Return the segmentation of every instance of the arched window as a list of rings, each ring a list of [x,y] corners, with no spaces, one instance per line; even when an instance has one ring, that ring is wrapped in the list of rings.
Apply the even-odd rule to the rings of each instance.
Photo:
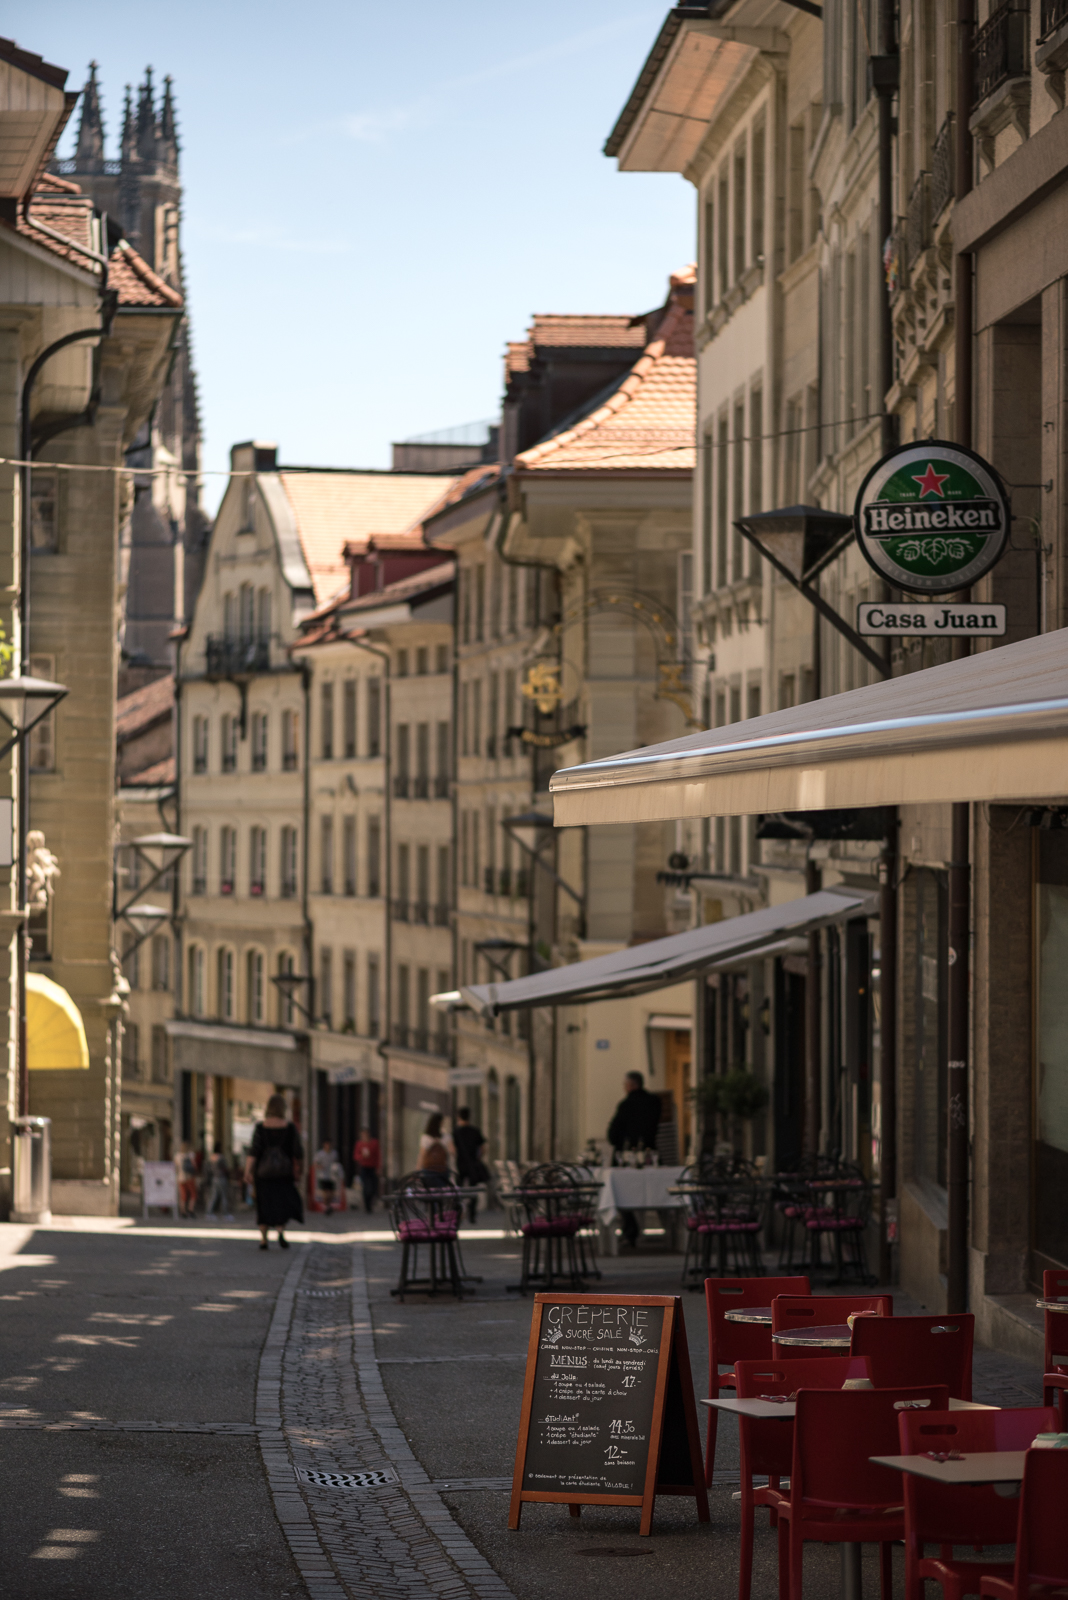
[[[230,1021],[234,1019],[235,998],[234,991],[234,951],[228,947],[220,947],[217,957],[217,1013],[222,1020]]]
[[[203,1017],[205,1010],[205,973],[204,950],[201,945],[191,945],[188,954],[188,990],[187,1003],[189,1013],[195,1017]]]

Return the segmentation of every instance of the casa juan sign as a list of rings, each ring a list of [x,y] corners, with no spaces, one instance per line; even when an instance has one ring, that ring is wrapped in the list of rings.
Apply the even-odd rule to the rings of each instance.
[[[993,467],[969,449],[946,441],[928,440],[900,447],[881,459],[869,472],[858,491],[854,513],[857,542],[868,563],[891,584],[917,595],[943,595],[968,588],[995,565],[1007,544],[1011,515],[1002,482]],[[976,631],[1000,631],[988,626]],[[945,631],[972,631],[969,627]]]

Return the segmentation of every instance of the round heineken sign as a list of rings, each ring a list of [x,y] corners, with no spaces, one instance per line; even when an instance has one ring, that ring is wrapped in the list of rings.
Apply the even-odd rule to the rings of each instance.
[[[858,493],[855,509],[856,538],[870,565],[890,583],[916,593],[943,594],[969,587],[996,563],[1005,547],[1011,523],[1007,500],[998,475],[991,466],[965,447],[943,441],[932,440],[906,445],[888,454],[868,473]]]

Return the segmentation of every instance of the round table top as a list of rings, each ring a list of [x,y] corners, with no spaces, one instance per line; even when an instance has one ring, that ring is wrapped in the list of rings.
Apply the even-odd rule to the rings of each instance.
[[[1037,1308],[1063,1314],[1068,1314],[1068,1300],[1051,1300],[1041,1299],[1036,1302]]]
[[[757,1307],[741,1307],[725,1313],[725,1320],[730,1322],[757,1325],[770,1326],[772,1321],[772,1314],[770,1306],[761,1306]]]
[[[851,1331],[848,1324],[840,1324],[779,1331],[772,1334],[773,1343],[787,1346],[849,1349],[851,1345]]]

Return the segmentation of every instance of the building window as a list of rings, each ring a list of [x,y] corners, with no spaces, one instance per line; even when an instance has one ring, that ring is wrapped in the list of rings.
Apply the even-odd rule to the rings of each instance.
[[[418,799],[430,798],[430,724],[423,722],[416,725],[414,797]]]
[[[193,773],[207,773],[209,764],[209,719],[205,716],[197,716],[193,717]]]
[[[482,682],[476,679],[471,686],[472,705],[471,754],[477,757],[482,753]]]
[[[324,895],[332,895],[334,891],[334,818],[329,815],[321,815],[320,820],[320,892]]]
[[[264,984],[265,963],[263,952],[254,949],[247,954],[247,981],[248,1019],[251,1024],[262,1024],[264,1020],[264,1005],[265,1001]]]
[[[221,947],[217,954],[217,1010],[221,1020],[230,1021],[234,1020],[234,951],[227,947]]]
[[[947,874],[924,868],[913,868],[906,880],[906,916],[911,910],[913,957],[911,989],[912,1017],[915,1059],[913,1093],[913,1166],[915,1176],[944,1188],[946,1180],[947,1097],[946,1004],[948,961]]]
[[[367,897],[378,898],[381,893],[381,824],[378,816],[368,819],[367,830]]]
[[[393,789],[396,797],[405,798],[409,797],[410,765],[410,726],[406,723],[400,723],[396,728],[394,759]]]
[[[236,772],[239,728],[238,719],[230,714],[224,714],[221,720],[221,765],[223,773]]]
[[[343,955],[342,973],[343,977],[343,1014],[342,1019],[344,1031],[352,1033],[356,1032],[356,957],[354,951],[346,950]]]
[[[435,915],[434,920],[437,926],[448,926],[449,907],[451,898],[450,887],[450,854],[448,845],[438,846],[437,855],[437,874]]]
[[[461,685],[460,702],[460,716],[461,754],[466,757],[470,754],[470,683],[466,681]]]
[[[282,712],[282,765],[284,771],[297,771],[299,763],[300,715],[297,711],[289,709]]]
[[[298,837],[296,828],[288,825],[281,828],[280,835],[280,898],[295,898],[298,891]]]
[[[485,565],[481,564],[475,570],[475,640],[480,643],[484,641],[485,627],[485,612],[486,572]]]
[[[57,474],[35,469],[32,475],[30,502],[30,546],[33,553],[55,552],[59,546],[58,487]]]
[[[380,963],[378,955],[369,955],[367,959],[367,1009],[368,1035],[373,1038],[379,1037],[381,1032],[380,987]]]
[[[171,985],[171,956],[172,942],[170,934],[161,934],[154,937],[152,943],[152,987],[154,991],[169,992]]]
[[[137,944],[135,935],[131,931],[125,935],[124,944],[123,968],[132,990],[137,990],[141,987],[140,978],[140,948]]]
[[[343,691],[343,750],[345,758],[355,758],[357,753],[357,683],[355,679],[349,679],[344,682]]]
[[[440,676],[449,673],[449,648],[447,644],[441,644],[436,647],[436,671]]]
[[[123,1076],[129,1078],[141,1078],[142,1070],[140,1055],[140,1030],[137,1023],[127,1022],[124,1027],[123,1052]]]
[[[235,642],[237,637],[237,597],[231,590],[224,595],[223,606],[223,623],[225,640],[229,643]]]
[[[268,589],[263,588],[258,591],[257,602],[257,637],[262,644],[268,644],[271,637],[271,595]]]
[[[425,676],[429,674],[429,652],[426,646],[417,648],[415,655],[416,665],[416,675],[421,676]]]
[[[192,875],[191,890],[193,894],[205,894],[207,890],[208,866],[208,830],[200,825],[193,827],[192,834],[193,846],[191,854],[191,871]]]
[[[220,832],[220,877],[219,892],[223,895],[231,895],[235,892],[237,839],[236,829],[230,826],[223,826]]]
[[[332,760],[334,753],[334,686],[331,680],[321,683],[320,694],[320,752],[322,760]]]
[[[35,772],[50,772],[55,770],[55,710],[48,713],[31,731],[29,737],[29,769]],[[30,675],[50,681],[55,681],[56,661],[54,655],[30,657]]]
[[[518,569],[512,565],[508,566],[507,586],[507,628],[509,635],[513,635],[517,632],[518,622]]]
[[[321,1021],[331,1030],[333,1026],[333,983],[332,950],[328,947],[319,949],[319,1012]]]
[[[437,1011],[435,1018],[435,1031],[436,1035],[434,1050],[439,1056],[448,1056],[449,1052],[448,1017],[445,1011]],[[438,968],[436,993],[446,993],[452,986],[449,970]]]
[[[410,846],[406,843],[402,843],[397,846],[396,867],[395,902],[398,913],[402,919],[407,920],[409,913],[410,887]]]
[[[409,655],[407,649],[401,649],[397,651],[395,673],[398,678],[406,678],[409,674]]]
[[[291,985],[278,984],[278,1009],[279,1027],[290,1027],[294,1025],[296,1012]],[[278,975],[283,978],[294,975],[295,970],[294,958],[291,953],[283,952],[278,956]]]
[[[205,954],[202,946],[194,945],[189,948],[188,959],[188,1009],[193,1017],[203,1017],[206,1007],[205,984]]]
[[[367,756],[376,757],[381,756],[382,700],[381,678],[373,677],[367,681]]]
[[[267,833],[265,827],[255,826],[250,829],[250,867],[249,894],[254,897],[262,897],[266,891],[267,849]]]
[[[411,1018],[411,1010],[410,967],[406,964],[398,964],[396,976],[396,1042],[402,1046],[408,1046]]]
[[[170,1079],[167,1035],[164,1026],[156,1024],[152,1027],[151,1038],[151,1077],[153,1082],[159,1084],[167,1083]]]
[[[357,847],[356,816],[348,815],[343,818],[343,872],[344,894],[351,897],[357,894]]]
[[[434,791],[437,798],[448,798],[449,793],[450,763],[450,726],[448,722],[438,722],[436,732],[436,770]]]
[[[239,593],[239,613],[240,643],[249,644],[254,637],[255,623],[255,591],[251,584],[246,583],[241,585]]]
[[[498,751],[500,712],[500,676],[497,672],[490,674],[488,701],[488,723],[485,754],[492,759],[496,758]]]
[[[266,712],[257,712],[252,715],[251,750],[251,766],[253,771],[262,772],[267,770],[268,762],[268,716]]]

